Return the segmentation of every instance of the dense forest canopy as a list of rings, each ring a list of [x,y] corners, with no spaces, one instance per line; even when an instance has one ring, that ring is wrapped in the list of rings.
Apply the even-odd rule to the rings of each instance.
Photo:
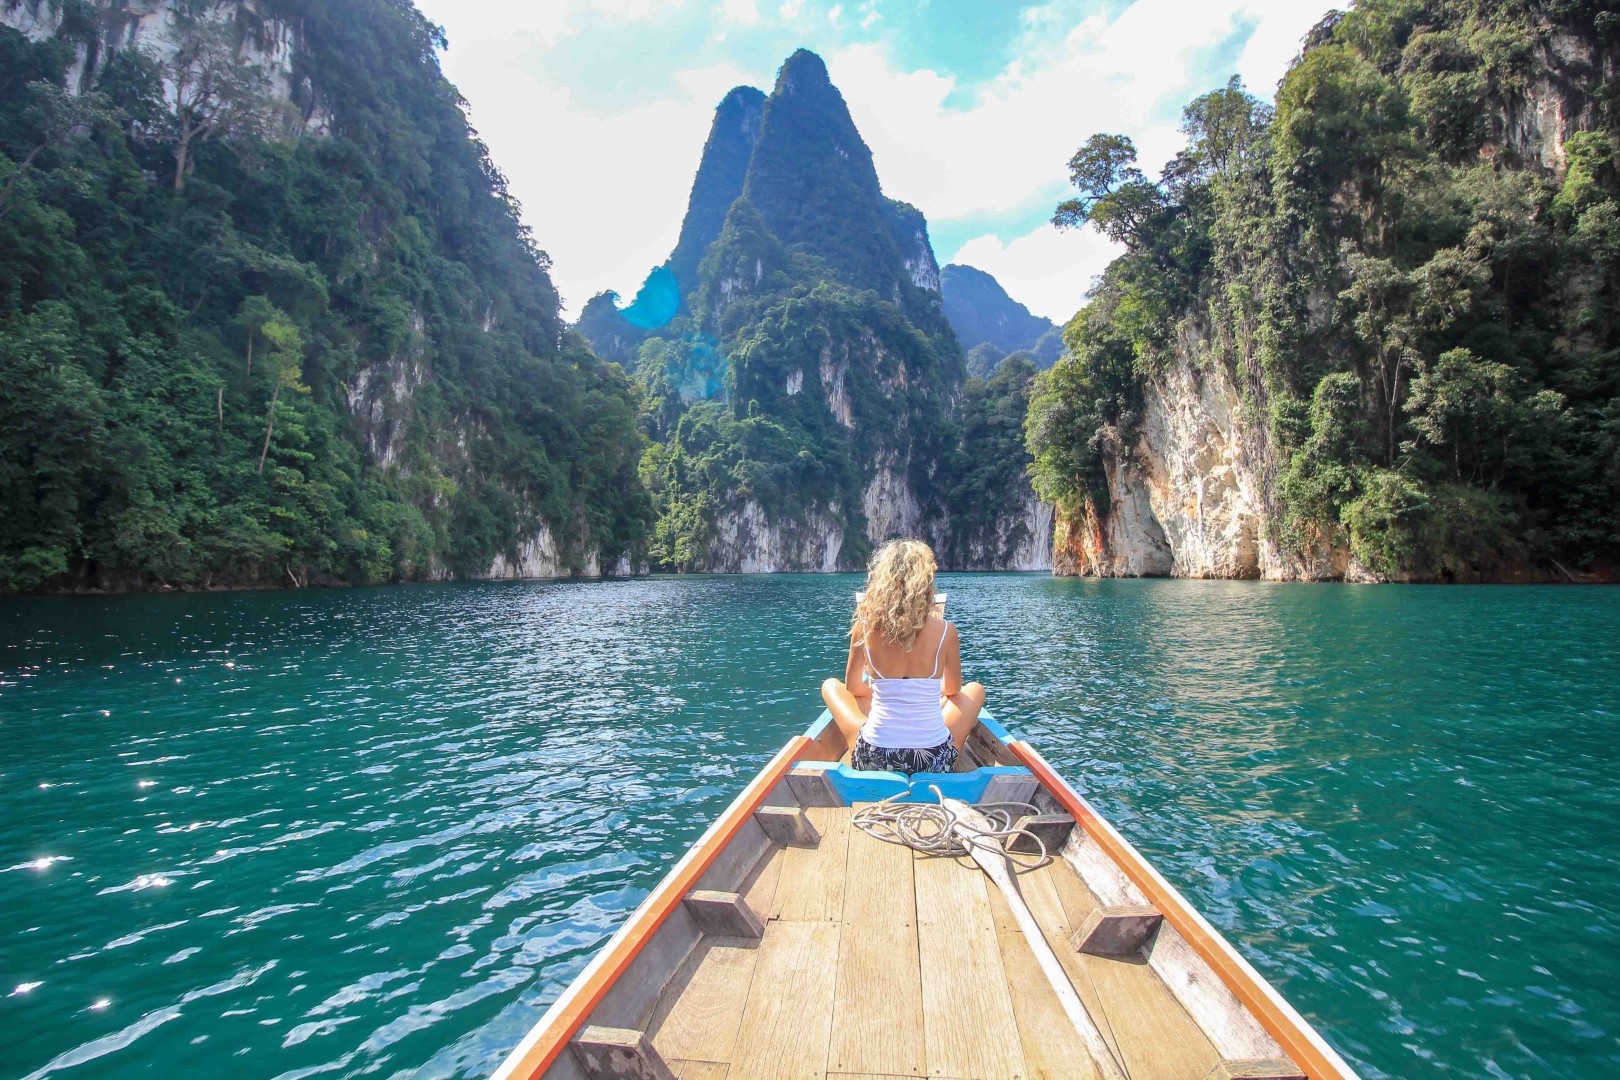
[[[1595,0],[1367,0],[1320,23],[1269,106],[1234,82],[1191,103],[1183,115],[1188,147],[1150,180],[1126,137],[1095,135],[1069,162],[1076,195],[1056,209],[1057,225],[1091,225],[1127,246],[1064,332],[1070,355],[1038,379],[1027,427],[1038,489],[1070,510],[1108,505],[1105,450],[1129,446],[1147,395],[1172,365],[1222,366],[1241,391],[1246,417],[1270,452],[1270,534],[1294,552],[1345,544],[1371,575],[1392,578],[1489,577],[1510,566],[1613,567],[1620,559],[1620,13]]]
[[[0,25],[0,440],[0,591],[67,585],[358,582],[485,572],[544,528],[555,537],[561,570],[606,566],[638,551],[648,528],[647,502],[637,480],[636,397],[628,378],[563,329],[546,262],[436,61],[442,35],[404,0],[191,2],[173,5],[175,49],[123,48],[123,8],[64,0],[55,36],[36,41]],[[286,27],[296,36],[288,92],[279,91],[264,46]],[[4,0],[8,14],[40,3]]]

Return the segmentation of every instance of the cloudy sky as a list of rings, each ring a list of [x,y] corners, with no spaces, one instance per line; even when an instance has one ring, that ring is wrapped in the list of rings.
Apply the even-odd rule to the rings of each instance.
[[[729,88],[743,83],[770,91],[778,65],[798,46],[822,55],[874,157],[885,192],[925,211],[939,262],[965,262],[994,274],[1017,300],[1060,322],[1077,310],[1088,283],[1114,255],[1106,241],[1090,231],[1060,233],[1048,224],[1053,206],[1066,195],[1066,159],[1094,132],[1130,134],[1152,174],[1179,148],[1178,117],[1184,102],[1238,74],[1253,92],[1269,98],[1306,32],[1331,5],[1327,0],[1065,0],[1033,6],[994,0],[417,0],[424,13],[448,32],[445,72],[470,103],[471,118],[523,205],[525,219],[551,257],[569,318],[596,292],[610,288],[627,297],[673,247],[714,107]]]

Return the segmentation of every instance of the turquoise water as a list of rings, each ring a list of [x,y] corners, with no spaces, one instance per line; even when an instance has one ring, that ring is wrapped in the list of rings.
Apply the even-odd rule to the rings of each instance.
[[[817,682],[843,662],[840,635],[855,578],[751,577],[15,601],[0,607],[0,1021],[8,1035],[6,1076],[485,1074],[758,766],[818,709]],[[1612,1077],[1620,1066],[1620,589],[1376,588],[962,575],[945,578],[972,675],[988,683],[997,714],[1043,749],[1368,1077]]]

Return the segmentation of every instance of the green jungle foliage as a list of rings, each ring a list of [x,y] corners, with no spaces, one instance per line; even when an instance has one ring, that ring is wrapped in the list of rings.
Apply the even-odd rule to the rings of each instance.
[[[1029,355],[1016,352],[1004,359],[989,378],[970,377],[963,386],[951,436],[954,446],[939,464],[952,531],[948,550],[954,554],[954,566],[995,569],[1009,564],[1016,549],[1030,538],[1024,517],[1030,459],[1024,444],[1024,427],[1037,369]]]
[[[1344,544],[1370,569],[1389,576],[1436,577],[1515,562],[1613,566],[1620,557],[1620,80],[1600,81],[1620,55],[1620,17],[1597,0],[1485,3],[1468,0],[1368,0],[1321,23],[1283,82],[1274,111],[1233,84],[1198,99],[1183,114],[1189,145],[1153,182],[1138,169],[1129,139],[1096,135],[1069,162],[1078,195],[1057,208],[1057,225],[1091,224],[1127,247],[1064,333],[1070,356],[1038,378],[1026,429],[1038,490],[1071,508],[1086,497],[1107,503],[1100,458],[1110,442],[1127,442],[1147,388],[1191,340],[1208,342],[1188,362],[1225,365],[1274,460],[1272,533],[1297,552]],[[1565,141],[1563,176],[1540,163],[1522,134],[1538,84],[1586,127]]]
[[[436,65],[439,31],[397,0],[267,0],[259,10],[300,30],[293,103],[273,99],[266,72],[240,59],[240,42],[266,30],[243,5],[229,22],[196,17],[169,71],[134,49],[100,54],[101,13],[69,0],[60,36],[38,44],[0,27],[0,549],[0,591],[89,584],[111,587],[392,580],[436,573],[476,574],[546,523],[574,568],[639,552],[652,523],[637,477],[636,393],[627,376],[562,329],[545,257],[518,222],[517,209]],[[76,45],[98,58],[90,86],[65,86]],[[191,90],[166,104],[161,81],[180,76]],[[302,134],[308,116],[327,117],[328,135]]]

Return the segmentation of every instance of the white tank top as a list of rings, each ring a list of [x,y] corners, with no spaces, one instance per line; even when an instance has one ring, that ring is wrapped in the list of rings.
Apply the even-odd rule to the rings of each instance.
[[[931,748],[950,740],[949,730],[945,724],[941,705],[942,681],[939,665],[944,640],[949,631],[948,622],[936,650],[932,674],[928,677],[900,678],[884,678],[872,661],[869,648],[863,640],[863,648],[872,676],[872,708],[860,734],[871,746],[886,749]]]

